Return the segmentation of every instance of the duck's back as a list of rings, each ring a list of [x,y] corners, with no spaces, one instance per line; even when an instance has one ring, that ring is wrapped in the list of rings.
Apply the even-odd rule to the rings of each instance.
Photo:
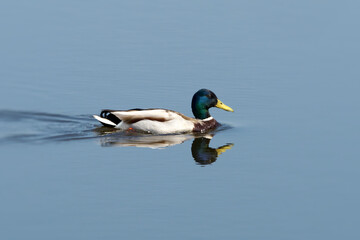
[[[192,132],[197,121],[196,119],[190,118],[183,115],[177,112],[171,110],[163,109],[135,109],[131,110],[121,111],[113,110],[105,110],[101,113],[101,117],[95,115],[94,117],[105,125],[125,130],[131,128],[135,130],[143,131],[155,134],[164,134],[179,133]],[[109,120],[111,122],[109,125]]]
[[[164,134],[179,133],[192,132],[194,128],[194,123],[191,118],[185,117],[185,116],[174,111],[163,109],[146,109],[148,110],[135,111],[115,112],[114,115],[120,118],[122,121],[117,127],[121,129],[125,129],[132,128],[136,130],[140,130],[154,134]]]

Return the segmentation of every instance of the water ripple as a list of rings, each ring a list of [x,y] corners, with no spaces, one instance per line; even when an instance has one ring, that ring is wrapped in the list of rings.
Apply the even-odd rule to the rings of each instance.
[[[116,129],[104,127],[99,127],[98,121],[95,121],[91,115],[77,115],[73,116],[67,115],[40,112],[22,111],[0,110],[0,144],[19,143],[46,143],[72,141],[91,139],[98,139],[101,146],[134,146],[141,147],[160,148],[179,144],[187,140],[199,137],[208,136],[212,137],[218,132],[232,128],[228,125],[222,125],[216,131],[205,134],[162,135],[160,136],[133,132],[121,131]]]
[[[33,143],[57,141],[66,141],[70,140],[91,138],[96,135],[91,130],[96,126],[96,122],[92,119],[91,115],[81,115],[73,116],[40,112],[21,111],[1,110],[0,113],[0,143]]]

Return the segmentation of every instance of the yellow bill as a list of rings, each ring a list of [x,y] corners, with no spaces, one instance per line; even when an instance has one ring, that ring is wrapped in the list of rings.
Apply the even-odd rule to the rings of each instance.
[[[227,111],[234,112],[234,110],[230,107],[224,104],[218,99],[217,102],[218,103],[214,106],[216,107]]]

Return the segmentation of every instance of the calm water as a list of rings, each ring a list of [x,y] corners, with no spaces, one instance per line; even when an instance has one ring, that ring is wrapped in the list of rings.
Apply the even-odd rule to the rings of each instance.
[[[360,237],[358,223],[360,194],[359,189],[360,83],[359,79],[360,33],[358,29],[360,4],[354,1],[160,1],[8,1],[0,8],[0,151],[0,239],[301,239],[356,239]],[[211,135],[141,136],[103,128],[90,116],[105,108],[117,109],[159,107],[177,110],[191,117],[190,100],[199,88],[210,88],[226,104],[235,109],[234,114],[214,108],[211,113],[223,126]]]

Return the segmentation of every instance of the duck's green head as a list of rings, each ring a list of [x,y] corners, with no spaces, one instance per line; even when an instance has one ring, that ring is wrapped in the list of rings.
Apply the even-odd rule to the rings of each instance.
[[[205,119],[209,117],[210,117],[210,115],[208,109],[212,107],[215,107],[220,108],[224,110],[233,112],[233,109],[227,106],[221,102],[213,92],[207,89],[201,89],[195,93],[192,100],[192,111],[196,119]]]

